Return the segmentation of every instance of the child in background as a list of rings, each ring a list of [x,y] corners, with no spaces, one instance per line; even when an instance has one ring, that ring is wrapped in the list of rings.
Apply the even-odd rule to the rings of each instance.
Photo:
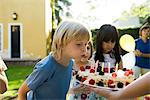
[[[123,66],[122,63],[121,57],[119,51],[119,42],[118,33],[117,29],[113,26],[109,24],[105,24],[101,26],[97,33],[96,40],[96,52],[94,56],[96,57],[94,57],[95,63],[98,59],[99,62],[110,63],[110,66],[112,72],[112,68],[113,70],[118,62],[118,64],[120,69],[122,69]],[[104,67],[104,71],[107,71],[105,70],[106,68]]]
[[[8,82],[7,77],[5,73],[5,70],[7,70],[7,68],[1,57],[0,58],[0,93],[2,94],[6,92],[8,87]]]
[[[142,26],[139,31],[140,38],[136,39],[135,41],[136,45],[135,49],[136,49],[134,52],[136,56],[136,63],[134,69],[133,67],[135,77],[138,78],[139,76],[144,74],[148,72],[149,70],[150,72],[150,38],[149,40],[150,32],[150,26],[147,24],[146,24]]]
[[[85,54],[86,50],[86,47],[91,37],[91,34],[87,28],[81,24],[73,21],[63,21],[58,27],[54,34],[52,46],[52,53],[51,53],[45,58],[41,61],[36,64],[34,69],[33,71],[24,82],[19,89],[18,94],[18,99],[21,100],[27,99],[34,100],[44,100],[49,99],[56,100],[64,100],[66,99],[66,95],[68,91],[70,83],[72,71],[73,61],[73,59],[81,59],[83,54]],[[29,93],[27,98],[27,96],[28,91]]]
[[[80,69],[80,67],[86,67],[86,65],[92,65],[93,61],[90,60],[91,56],[92,58],[93,49],[92,42],[89,42],[88,46],[87,47],[87,52],[86,50],[85,54],[83,54],[81,59],[80,61],[76,61],[76,58],[75,61],[75,66],[73,68],[73,77],[71,81],[70,87],[68,95],[68,100],[95,100],[96,98],[94,93],[86,93],[86,89],[85,91],[84,86],[79,83],[75,77],[76,77],[76,75]]]

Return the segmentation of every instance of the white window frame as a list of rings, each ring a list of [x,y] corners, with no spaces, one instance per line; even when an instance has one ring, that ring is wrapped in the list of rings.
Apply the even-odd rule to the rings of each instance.
[[[23,57],[23,24],[21,23],[8,23],[8,54],[10,59],[11,57],[11,26],[15,25],[19,25],[20,27],[20,59],[24,58]]]
[[[4,24],[0,23],[1,30],[0,31],[1,35],[0,33],[1,37],[0,42],[1,42],[1,46],[0,53],[4,52],[3,51],[3,39],[4,37],[3,36],[4,32],[3,25]]]

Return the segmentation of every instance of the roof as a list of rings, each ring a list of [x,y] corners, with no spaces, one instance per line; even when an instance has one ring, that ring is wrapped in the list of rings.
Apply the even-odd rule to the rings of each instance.
[[[129,17],[120,18],[114,21],[112,24],[118,28],[122,28],[120,29],[127,28],[136,28],[141,26],[139,18],[134,16],[131,17],[127,16]]]

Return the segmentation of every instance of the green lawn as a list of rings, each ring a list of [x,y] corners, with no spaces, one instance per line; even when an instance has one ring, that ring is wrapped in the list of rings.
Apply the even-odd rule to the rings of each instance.
[[[18,89],[22,83],[26,78],[32,71],[33,70],[33,66],[9,66],[7,71],[6,72],[7,77],[9,82],[8,85],[9,85],[8,90],[8,91],[1,95],[0,93],[0,99],[5,100],[10,100],[16,97],[17,95]]]

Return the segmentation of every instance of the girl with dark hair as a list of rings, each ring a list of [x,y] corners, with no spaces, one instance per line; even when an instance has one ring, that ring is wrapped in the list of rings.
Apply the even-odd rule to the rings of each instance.
[[[122,62],[119,51],[119,42],[118,33],[117,29],[113,26],[109,24],[105,24],[100,27],[101,28],[97,31],[96,40],[96,54],[95,52],[94,58],[95,62],[100,61],[98,62],[104,62],[104,68],[100,70],[102,70],[106,73],[110,71],[110,73],[114,72],[115,71],[115,67],[117,63],[119,66],[120,67],[116,66],[120,69],[122,69],[123,65],[122,66]],[[106,98],[97,95],[97,96],[99,99],[100,100],[106,100]],[[99,69],[98,67],[97,71]],[[101,64],[103,63],[99,63]],[[109,65],[109,69],[108,67]]]
[[[94,59],[96,63],[97,60],[99,60],[99,62],[103,62],[110,63],[110,68],[114,68],[117,63],[118,63],[120,69],[121,67],[122,69],[122,62],[119,51],[119,41],[118,32],[116,28],[114,28],[116,27],[109,24],[104,24],[104,26],[103,24],[97,32],[96,41],[96,51]]]

